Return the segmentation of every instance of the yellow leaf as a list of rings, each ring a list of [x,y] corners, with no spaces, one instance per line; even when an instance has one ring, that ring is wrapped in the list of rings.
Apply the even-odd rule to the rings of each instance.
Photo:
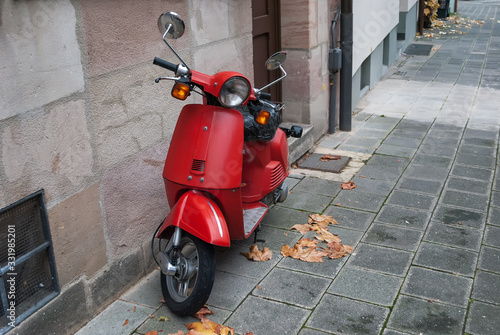
[[[264,247],[262,251],[259,250],[257,245],[252,245],[250,248],[250,252],[248,253],[240,253],[248,259],[251,260],[258,262],[261,261],[266,261],[271,259],[272,257],[272,252],[269,248],[265,247]]]

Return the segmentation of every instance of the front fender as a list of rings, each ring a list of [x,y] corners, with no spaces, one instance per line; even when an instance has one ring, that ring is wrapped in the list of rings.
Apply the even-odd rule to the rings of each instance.
[[[178,227],[191,234],[210,244],[226,247],[230,247],[230,237],[225,218],[216,203],[199,191],[192,190],[183,194],[173,207],[163,223],[156,237],[160,237],[167,228],[173,226]]]

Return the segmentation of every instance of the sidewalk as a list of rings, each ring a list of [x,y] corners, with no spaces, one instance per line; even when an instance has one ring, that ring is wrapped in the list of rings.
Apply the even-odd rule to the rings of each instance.
[[[294,168],[289,179],[291,193],[285,202],[274,207],[264,221],[260,237],[273,252],[273,259],[265,262],[249,262],[239,252],[247,252],[252,241],[239,241],[218,255],[215,283],[208,305],[214,313],[209,319],[234,328],[239,335],[252,331],[255,335],[396,334],[500,334],[500,170],[497,158],[500,124],[500,1],[459,1],[460,16],[485,22],[463,24],[445,29],[449,34],[433,31],[435,37],[423,37],[415,43],[433,44],[431,56],[402,56],[381,81],[362,100],[353,121],[353,132],[338,132],[323,139],[315,150],[320,153],[350,154],[355,158],[348,172],[339,176]],[[175,317],[162,303],[158,269],[145,278],[79,331],[78,335],[103,334],[142,334],[155,330],[165,335],[187,330],[184,325],[198,319]],[[308,263],[280,256],[281,245],[287,244],[291,246],[303,236],[290,226],[306,223],[310,213],[330,214],[340,223],[329,230],[342,239],[342,243],[355,247],[351,256],[322,263]],[[340,184],[351,180],[358,186],[352,190],[341,190]],[[158,321],[159,316],[167,316],[170,321]]]

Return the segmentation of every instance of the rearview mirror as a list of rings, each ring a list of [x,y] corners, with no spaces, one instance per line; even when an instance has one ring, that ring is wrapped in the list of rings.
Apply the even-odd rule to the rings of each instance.
[[[184,22],[177,13],[173,12],[167,12],[162,14],[161,14],[158,20],[158,28],[161,34],[163,39],[167,38],[170,39],[177,39],[181,37],[185,31],[185,27]]]

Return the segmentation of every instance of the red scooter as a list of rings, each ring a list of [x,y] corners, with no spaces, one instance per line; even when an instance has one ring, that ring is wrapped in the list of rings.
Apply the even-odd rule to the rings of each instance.
[[[170,212],[154,234],[152,245],[159,238],[159,251],[153,256],[161,269],[161,288],[167,306],[177,315],[192,315],[202,308],[208,299],[214,282],[215,266],[214,246],[229,247],[231,240],[247,239],[257,228],[271,205],[286,200],[288,189],[285,180],[289,172],[287,136],[302,137],[302,128],[294,125],[291,129],[279,128],[283,106],[269,101],[271,95],[261,91],[281,80],[287,75],[282,66],[287,54],[279,52],[270,57],[266,64],[268,70],[281,69],[283,76],[261,89],[252,89],[249,80],[242,74],[230,71],[224,71],[211,76],[190,69],[169,44],[166,39],[178,39],[184,32],[184,23],[175,12],[167,12],[159,17],[158,24],[163,40],[181,62],[177,65],[155,57],[153,63],[173,72],[176,76],[156,78],[157,83],[164,79],[176,81],[170,95],[183,101],[193,92],[203,95],[204,104],[188,104],[181,111],[173,135],[163,171],[164,181]]]

